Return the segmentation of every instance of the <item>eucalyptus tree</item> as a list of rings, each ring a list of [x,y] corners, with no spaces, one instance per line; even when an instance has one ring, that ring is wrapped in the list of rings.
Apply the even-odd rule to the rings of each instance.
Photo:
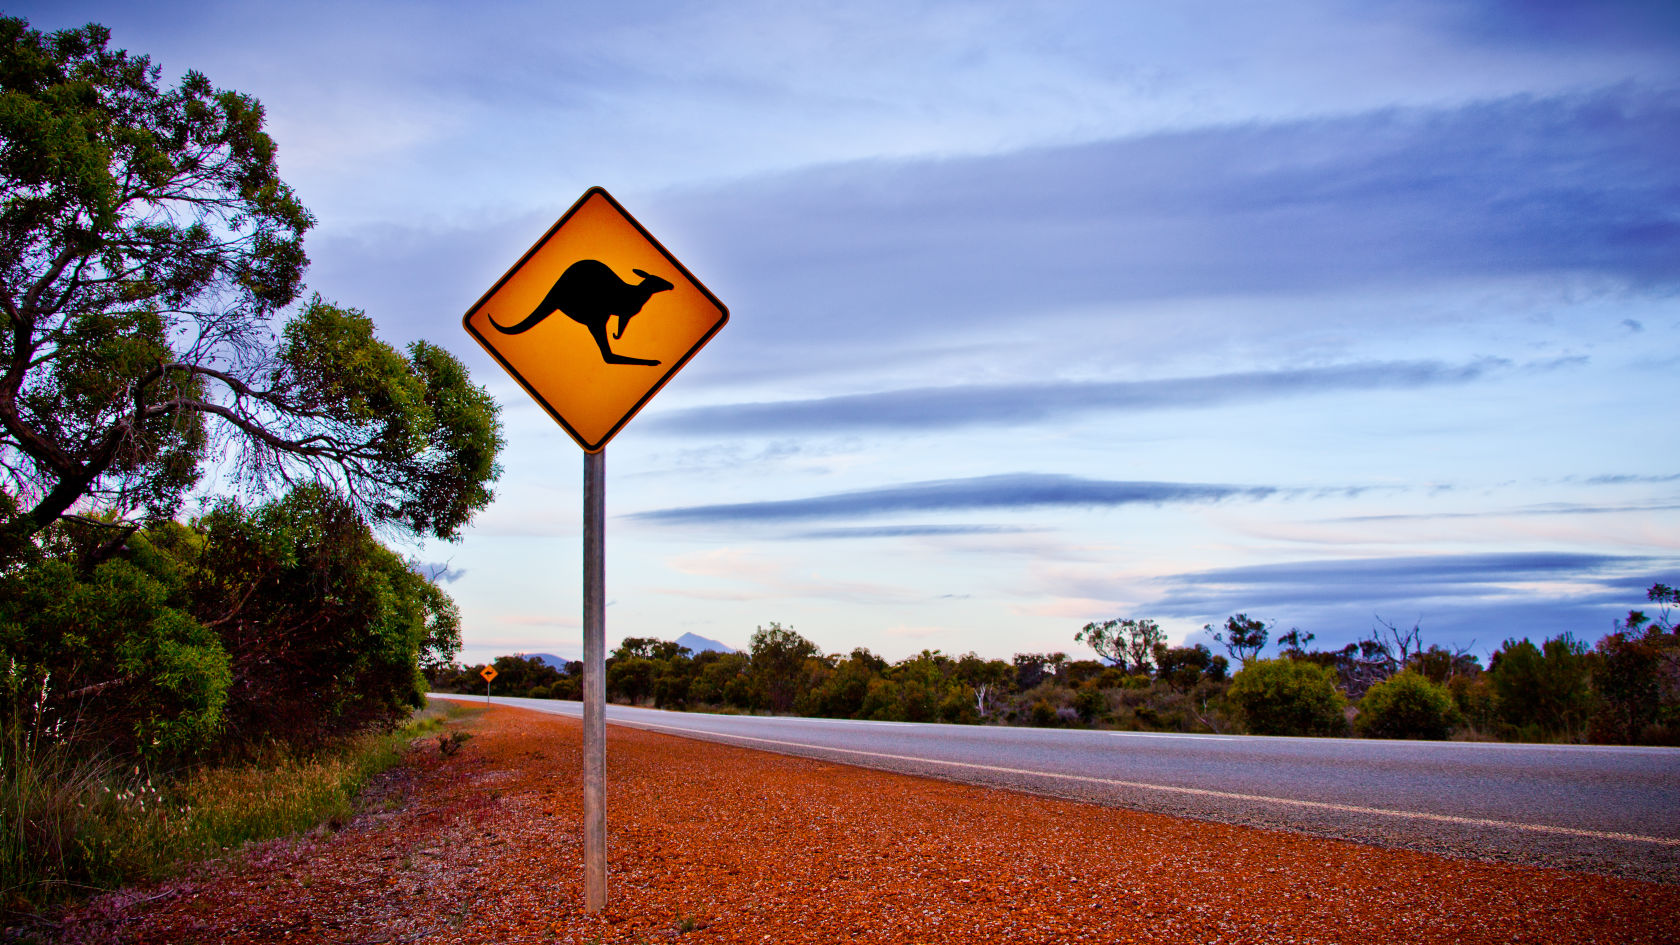
[[[315,221],[280,175],[260,102],[189,71],[171,88],[147,57],[109,48],[109,32],[96,24],[43,35],[18,18],[0,17],[0,478],[8,503],[0,553],[12,557],[38,532],[67,517],[108,531],[95,548],[108,555],[139,522],[174,515],[213,459],[222,485],[252,494],[305,481],[330,485],[374,525],[449,539],[489,500],[501,438],[496,405],[450,354],[422,341],[402,352],[379,340],[365,314],[313,298],[298,307],[307,260],[302,237]]]
[[[1124,670],[1137,674],[1148,675],[1154,670],[1155,648],[1164,645],[1167,637],[1154,620],[1126,618],[1088,623],[1075,636],[1076,642],[1086,643],[1101,657]]]

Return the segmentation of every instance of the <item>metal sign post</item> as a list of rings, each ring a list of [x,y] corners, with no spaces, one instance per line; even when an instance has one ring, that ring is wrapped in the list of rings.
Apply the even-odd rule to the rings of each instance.
[[[585,893],[588,912],[599,912],[607,903],[605,793],[604,446],[728,322],[728,309],[604,189],[591,187],[463,317],[463,326],[584,450],[583,700]]]
[[[604,909],[607,899],[605,782],[604,553],[604,450],[584,454],[583,565],[583,630],[584,860],[586,909],[592,913]]]

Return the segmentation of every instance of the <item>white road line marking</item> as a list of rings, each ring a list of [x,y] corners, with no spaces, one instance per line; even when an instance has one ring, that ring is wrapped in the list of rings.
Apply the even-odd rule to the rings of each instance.
[[[971,763],[841,748],[636,721],[610,720],[617,724],[767,744],[890,760],[929,764],[1002,774],[1018,775],[1239,801],[1270,803],[1295,807],[1481,827],[1494,827],[1539,833],[1680,847],[1680,839],[1459,816],[1378,808],[1169,785]]]

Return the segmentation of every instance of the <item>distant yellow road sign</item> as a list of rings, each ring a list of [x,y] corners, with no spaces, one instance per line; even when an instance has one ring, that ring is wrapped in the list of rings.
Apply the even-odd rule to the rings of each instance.
[[[492,666],[487,665],[480,673],[481,677],[485,679],[487,683],[492,682],[495,677],[499,675],[496,669]]]
[[[727,321],[727,308],[601,187],[592,188],[463,316],[464,327],[587,452],[597,452],[662,388]]]

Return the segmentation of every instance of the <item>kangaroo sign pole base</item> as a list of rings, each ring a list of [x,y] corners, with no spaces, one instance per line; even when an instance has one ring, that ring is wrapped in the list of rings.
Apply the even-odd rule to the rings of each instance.
[[[599,913],[607,904],[605,768],[604,587],[604,450],[584,454],[583,572],[583,633],[584,859],[586,912]]]

